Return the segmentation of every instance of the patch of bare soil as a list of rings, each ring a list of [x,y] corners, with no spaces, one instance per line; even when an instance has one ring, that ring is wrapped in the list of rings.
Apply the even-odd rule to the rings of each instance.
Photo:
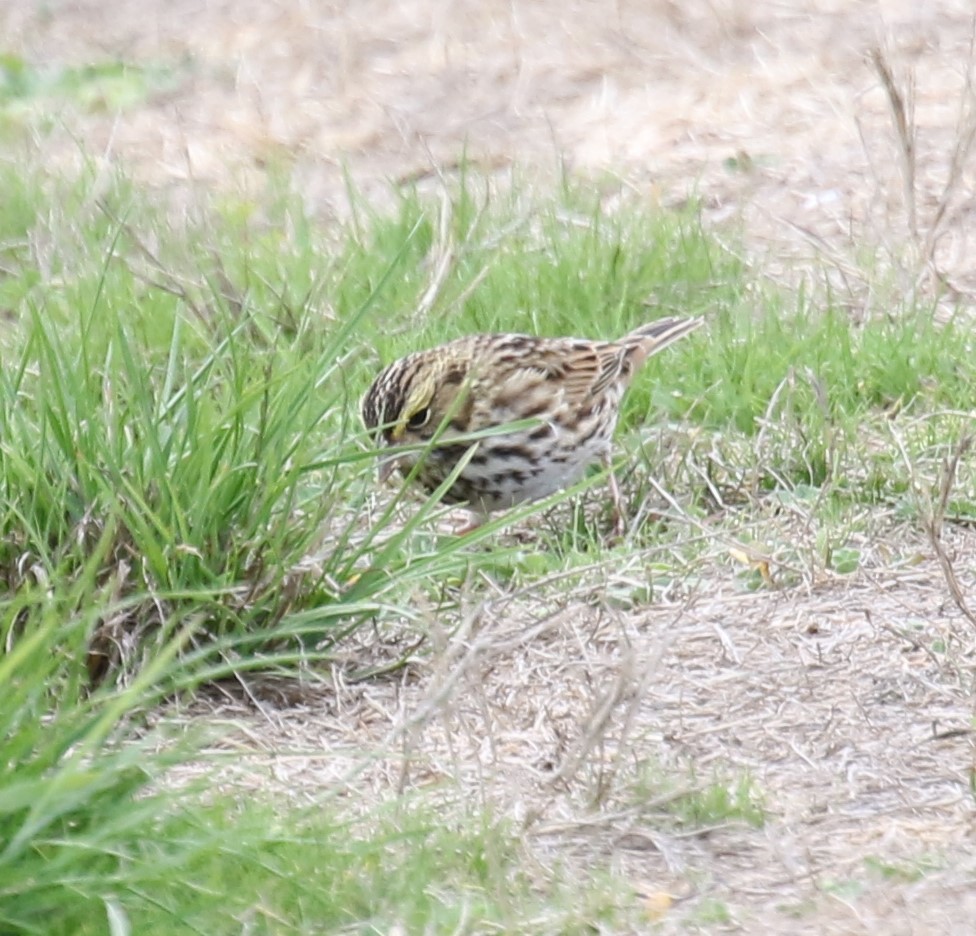
[[[231,779],[307,803],[329,790],[355,803],[373,803],[417,788],[443,790],[446,802],[484,802],[523,829],[528,868],[542,880],[556,863],[585,882],[595,867],[612,867],[648,899],[647,921],[670,933],[698,923],[710,931],[821,933],[966,933],[976,912],[976,819],[972,783],[976,752],[972,699],[974,634],[947,598],[938,565],[905,542],[904,560],[853,576],[828,578],[806,589],[745,592],[729,573],[640,609],[620,612],[599,599],[601,582],[589,583],[590,601],[572,597],[557,608],[538,599],[505,597],[470,609],[458,630],[393,678],[346,685],[337,666],[334,687],[305,690],[299,702],[266,694],[258,707],[230,696],[207,711],[223,735],[217,749],[236,754]],[[746,776],[761,793],[767,822],[761,827],[719,818],[683,826],[674,819],[680,793]],[[955,530],[947,547],[955,558],[974,556],[976,534]],[[659,916],[661,894],[675,901]],[[722,907],[722,916],[706,916],[705,907]],[[353,653],[360,665],[370,647]]]
[[[941,280],[949,310],[970,303],[976,287],[973,160],[962,158],[971,111],[973,8],[968,0],[849,2],[597,0],[268,2],[257,0],[83,1],[57,4],[7,3],[0,10],[4,48],[44,67],[119,60],[172,68],[176,83],[120,115],[63,111],[66,132],[41,141],[53,160],[75,159],[74,139],[168,194],[190,199],[198,189],[259,185],[269,166],[287,165],[322,214],[343,212],[343,166],[369,194],[382,194],[389,179],[419,179],[455,165],[464,146],[476,167],[498,173],[515,164],[618,175],[637,197],[668,205],[699,195],[712,225],[740,218],[746,244],[767,266],[851,284],[865,255],[889,269],[905,292]],[[743,593],[722,565],[687,593],[625,614],[599,599],[546,607],[501,598],[465,616],[463,626],[397,679],[334,687],[289,705],[220,706],[207,717],[231,720],[227,744],[246,754],[243,780],[310,800],[335,788],[382,798],[444,781],[524,824],[527,853],[543,871],[556,855],[584,876],[600,859],[648,893],[676,898],[659,923],[664,933],[696,922],[708,929],[802,933],[969,933],[976,918],[976,838],[974,834],[973,633],[949,599],[938,564],[924,542],[916,563],[892,563],[803,589]],[[655,777],[691,776],[750,774],[765,798],[766,823],[673,834]],[[909,154],[871,49],[880,49],[913,129]],[[956,530],[951,545],[970,594],[975,538]],[[871,289],[850,287],[859,313],[874,312]],[[728,908],[728,921],[705,915],[709,897]]]

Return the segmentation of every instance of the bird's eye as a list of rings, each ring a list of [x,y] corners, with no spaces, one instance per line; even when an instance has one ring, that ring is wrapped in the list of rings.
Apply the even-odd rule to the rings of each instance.
[[[422,428],[428,421],[430,417],[430,411],[429,407],[425,407],[412,415],[406,423],[406,428],[410,430],[416,430]]]

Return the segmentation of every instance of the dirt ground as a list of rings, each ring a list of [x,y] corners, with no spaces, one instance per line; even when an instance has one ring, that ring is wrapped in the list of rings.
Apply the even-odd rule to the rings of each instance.
[[[809,1],[534,0],[379,0],[264,2],[256,0],[89,0],[40,4],[7,2],[0,7],[4,49],[46,68],[116,60],[171,67],[177,80],[123,113],[65,114],[66,133],[168,195],[190,199],[199,188],[258,186],[269,166],[287,165],[322,215],[343,214],[343,166],[367,194],[380,198],[391,180],[427,179],[456,165],[463,148],[483,172],[504,173],[513,165],[619,177],[639,198],[671,206],[698,195],[709,225],[740,224],[748,251],[769,274],[851,281],[866,256],[910,290],[934,269],[956,305],[976,294],[974,161],[954,165],[972,69],[973,9],[969,0]],[[716,563],[714,577],[639,610],[615,611],[610,602],[570,599],[558,610],[502,597],[476,610],[404,679],[335,687],[297,706],[228,704],[211,715],[228,723],[227,745],[248,753],[253,782],[306,799],[335,784],[384,797],[446,779],[525,827],[526,849],[540,871],[557,860],[584,875],[598,862],[618,870],[649,898],[648,925],[664,892],[674,900],[657,921],[661,931],[938,934],[976,932],[972,630],[953,605],[928,543],[892,526],[864,547],[876,557],[857,573],[783,590],[744,592],[727,564]],[[649,763],[663,775],[752,776],[768,818],[760,829],[738,824],[682,836],[661,832],[660,803],[641,800]],[[914,188],[906,195],[905,156],[871,50],[880,49],[898,88],[914,87]],[[970,594],[976,534],[954,529],[948,542]],[[853,288],[859,312],[876,312],[867,287]],[[78,158],[62,139],[51,161]]]

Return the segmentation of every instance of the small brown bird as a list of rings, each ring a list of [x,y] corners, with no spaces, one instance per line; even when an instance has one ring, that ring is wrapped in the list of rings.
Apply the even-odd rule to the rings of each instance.
[[[483,520],[491,512],[547,496],[579,480],[588,466],[599,459],[609,467],[610,446],[623,395],[638,368],[651,356],[704,324],[702,318],[666,317],[640,327],[616,341],[536,337],[518,334],[486,334],[463,337],[429,350],[413,353],[387,366],[375,379],[362,400],[362,419],[377,443],[395,448],[379,469],[383,480],[397,467],[406,475],[421,461],[416,480],[430,493],[442,484],[473,445],[471,457],[443,498],[448,503],[463,503]],[[528,425],[476,440],[451,441],[473,433],[528,420]],[[619,494],[611,473],[609,483],[618,528],[621,520]],[[398,446],[423,446],[437,434],[438,438],[428,450],[395,451]]]

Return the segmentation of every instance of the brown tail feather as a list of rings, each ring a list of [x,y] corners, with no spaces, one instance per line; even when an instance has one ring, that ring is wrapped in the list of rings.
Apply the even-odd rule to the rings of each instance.
[[[704,319],[700,317],[691,318],[681,317],[666,317],[639,327],[622,338],[619,342],[628,349],[628,361],[633,371],[637,370],[651,355],[655,354],[679,339],[689,334],[704,324]]]

